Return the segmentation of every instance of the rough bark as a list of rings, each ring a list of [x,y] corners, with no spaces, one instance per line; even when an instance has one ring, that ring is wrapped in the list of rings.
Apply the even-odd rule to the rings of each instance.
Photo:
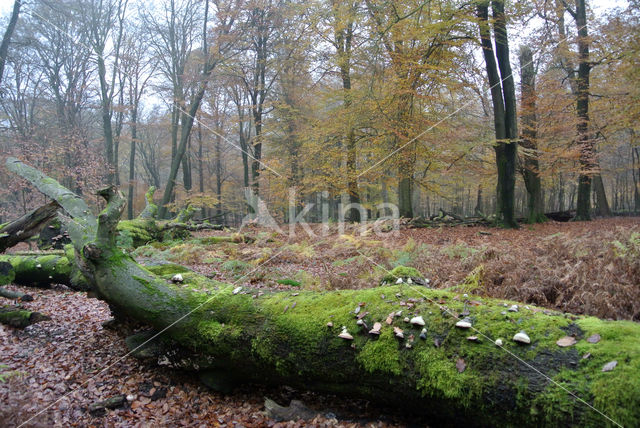
[[[0,225],[0,252],[4,252],[6,249],[26,240],[31,237],[36,235],[40,232],[47,222],[55,218],[57,211],[60,207],[57,202],[52,201],[47,204],[35,209],[18,219],[4,225]]]
[[[640,386],[636,381],[640,367],[640,325],[630,322],[608,322],[589,317],[577,317],[525,307],[516,312],[505,312],[501,301],[476,297],[467,302],[454,292],[399,285],[360,290],[344,290],[328,292],[271,292],[216,283],[196,274],[183,272],[183,283],[173,284],[167,276],[154,275],[116,247],[117,225],[124,208],[124,198],[113,186],[99,193],[109,202],[98,218],[97,230],[88,242],[75,243],[81,257],[80,265],[98,296],[108,302],[115,314],[123,314],[156,329],[163,343],[176,344],[163,358],[172,365],[226,373],[239,381],[253,381],[282,384],[319,391],[363,397],[428,417],[434,425],[502,426],[605,426],[611,422],[581,401],[585,401],[621,425],[637,426],[640,421]],[[423,327],[402,322],[402,317],[391,316],[389,326],[384,320],[400,309],[408,316],[421,315],[425,323],[424,339],[419,337]],[[475,331],[455,327],[460,313],[467,309]],[[531,338],[531,345],[518,345],[510,337],[524,329]],[[560,347],[555,342],[570,333],[579,341],[572,347]],[[338,337],[343,325],[353,335],[352,341]],[[613,371],[602,371],[603,365],[617,358],[618,364]],[[596,332],[602,337],[596,345],[583,339]],[[379,335],[367,333],[375,322],[382,322]],[[402,339],[394,335],[394,328],[404,330]],[[499,337],[505,342],[499,348],[492,342]],[[478,342],[467,339],[471,334],[479,336]],[[581,397],[578,401],[567,390]],[[356,325],[359,318],[365,325]]]

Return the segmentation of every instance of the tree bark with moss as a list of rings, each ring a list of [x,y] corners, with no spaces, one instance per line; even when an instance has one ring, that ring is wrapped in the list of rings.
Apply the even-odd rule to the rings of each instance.
[[[71,234],[76,252],[76,261],[98,296],[108,302],[114,312],[153,327],[158,333],[149,336],[148,342],[169,344],[160,357],[178,366],[197,367],[203,375],[233,377],[235,381],[258,381],[365,398],[401,408],[406,412],[428,418],[429,424],[485,426],[607,426],[614,422],[634,427],[640,423],[640,325],[630,322],[608,322],[589,317],[577,317],[525,307],[516,312],[506,312],[500,301],[459,295],[453,292],[415,287],[405,284],[361,290],[322,292],[268,292],[215,282],[194,273],[184,272],[180,283],[171,282],[171,271],[159,276],[141,266],[116,246],[118,222],[124,207],[124,197],[112,187],[99,192],[108,204],[95,220],[74,216],[77,227]],[[510,339],[522,329],[531,337],[530,345],[520,345]],[[45,194],[60,193],[60,185],[50,180],[45,186],[35,183]],[[460,315],[467,312],[473,330],[455,327]],[[555,341],[572,334],[578,342],[570,347],[559,347]],[[24,176],[31,175],[29,166],[13,162],[10,169]],[[423,318],[425,327],[403,322],[404,316]],[[614,371],[602,371],[603,365],[613,360],[619,361]],[[584,340],[595,332],[602,337],[597,344]],[[64,209],[78,212],[75,200],[68,208],[61,202]],[[493,343],[499,337],[505,342],[499,347]]]
[[[47,222],[55,218],[59,206],[57,202],[52,201],[31,211],[18,219],[2,225],[0,225],[0,252],[4,252],[7,249],[36,235],[40,232]]]

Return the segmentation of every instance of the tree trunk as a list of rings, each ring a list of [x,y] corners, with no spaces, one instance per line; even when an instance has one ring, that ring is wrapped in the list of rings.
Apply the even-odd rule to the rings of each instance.
[[[80,291],[87,291],[90,287],[86,280],[79,271],[73,259],[73,253],[70,249],[68,254],[53,253],[55,254],[39,253],[35,253],[28,255],[0,255],[0,262],[10,263],[15,273],[15,277],[12,282],[19,285],[30,286],[41,288],[49,288],[56,284],[61,284]]]
[[[593,184],[596,196],[596,212],[599,217],[611,217],[612,213],[607,200],[605,189],[603,182],[602,175],[598,174],[593,177]]]
[[[40,207],[23,216],[18,219],[4,225],[0,226],[0,252],[4,252],[8,248],[12,247],[18,243],[24,241],[33,236],[37,235],[49,221],[56,217],[57,212],[60,207],[56,201],[52,201],[47,204]]]
[[[131,143],[129,161],[129,175],[128,192],[127,196],[128,200],[127,204],[128,210],[128,219],[130,220],[134,218],[134,192],[135,188],[134,184],[135,178],[135,162],[137,139],[137,122],[138,106],[134,104],[131,114]]]
[[[94,292],[108,303],[116,315],[130,317],[161,332],[158,342],[171,344],[173,365],[225,373],[239,380],[288,385],[295,387],[359,397],[397,407],[405,413],[427,417],[435,425],[493,426],[497,423],[510,426],[603,426],[612,421],[634,427],[640,423],[640,387],[637,382],[640,350],[635,344],[640,333],[640,325],[629,322],[608,322],[589,317],[566,316],[532,307],[504,315],[502,301],[476,297],[470,307],[454,292],[398,285],[361,290],[273,292],[214,283],[199,275],[183,273],[183,284],[174,284],[166,277],[154,275],[116,247],[117,224],[124,207],[124,197],[112,187],[99,192],[108,202],[98,219],[96,228],[88,224],[84,231],[92,235],[88,241],[74,241],[80,267],[92,283]],[[426,326],[414,326],[393,315],[405,302],[412,302],[411,315],[420,315]],[[463,309],[470,310],[473,332],[455,326]],[[579,341],[574,347],[560,347],[555,343],[569,332]],[[511,337],[522,329],[532,338],[529,345],[517,344]],[[38,187],[50,194],[58,193],[59,184],[49,180]],[[596,332],[602,337],[596,345],[583,340]],[[603,371],[603,365],[615,359],[618,367],[611,371]],[[13,165],[13,171],[28,172],[26,165]],[[340,338],[342,326],[352,335]],[[505,343],[497,347],[493,341],[499,337]],[[478,336],[475,342],[469,339],[470,332]],[[372,328],[380,334],[368,333]]]
[[[50,320],[51,318],[38,312],[32,312],[19,306],[9,307],[3,305],[0,309],[0,323],[8,325],[17,328],[24,328],[32,324],[43,321]]]
[[[17,23],[22,2],[21,0],[15,0],[11,16],[7,27],[3,36],[2,41],[0,44],[0,83],[2,82],[6,60],[8,55],[9,47],[10,42]]]
[[[340,10],[341,4],[335,0],[332,0],[334,27],[334,43],[337,53],[337,60],[341,75],[344,107],[347,123],[346,132],[344,136],[346,153],[347,158],[346,163],[347,189],[350,204],[354,206],[349,212],[349,221],[356,222],[361,222],[360,210],[354,207],[361,203],[358,189],[357,172],[357,150],[354,127],[352,122],[350,109],[352,105],[351,80],[351,66],[352,44],[354,25],[354,8],[350,1],[346,10]]]
[[[521,81],[521,121],[522,135],[520,144],[523,149],[522,160],[522,172],[527,194],[527,223],[533,223],[544,222],[544,201],[542,197],[542,190],[538,157],[537,138],[536,99],[535,82],[535,73],[531,49],[527,46],[522,46],[520,53]]]
[[[497,215],[504,227],[517,228],[517,223],[514,215],[515,193],[515,166],[517,147],[515,142],[517,131],[515,111],[515,92],[509,60],[509,54],[503,5],[500,1],[492,1],[494,20],[494,31],[496,42],[496,51],[494,57],[488,14],[488,1],[483,1],[477,4],[477,15],[479,19],[480,37],[491,92],[494,115],[494,124],[496,139],[495,151],[498,180],[496,189],[497,199]],[[501,80],[500,75],[505,76]]]
[[[576,220],[591,220],[591,190],[592,178],[595,172],[595,148],[593,136],[589,132],[590,119],[588,110],[589,104],[590,68],[588,31],[586,19],[586,0],[576,0],[575,20],[578,31],[578,41],[579,61],[576,86],[576,107],[578,119],[577,126],[578,143],[580,151],[580,170],[578,184],[578,195]]]

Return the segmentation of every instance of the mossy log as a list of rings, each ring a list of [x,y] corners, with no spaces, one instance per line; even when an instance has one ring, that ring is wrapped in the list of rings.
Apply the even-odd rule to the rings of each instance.
[[[20,292],[9,290],[3,287],[0,287],[0,296],[8,299],[21,301],[24,302],[29,302],[34,300],[32,296],[28,294]]]
[[[51,318],[38,312],[33,312],[18,306],[4,306],[0,308],[0,323],[17,328],[24,328],[35,323],[51,319]]]
[[[513,303],[475,297],[466,298],[456,293],[403,284],[369,289],[322,292],[266,292],[214,282],[194,273],[182,273],[183,283],[171,283],[169,275],[159,276],[139,265],[116,246],[117,226],[125,200],[113,187],[99,193],[109,202],[98,218],[95,233],[87,242],[73,240],[80,257],[78,262],[98,296],[108,302],[114,310],[155,328],[163,341],[170,340],[189,350],[198,368],[235,375],[240,380],[283,384],[324,392],[363,397],[426,417],[429,425],[504,426],[640,426],[640,325],[632,322],[609,322],[590,317],[579,317],[525,307],[511,313],[502,305]],[[523,329],[532,340],[525,346],[511,339]],[[470,329],[456,328],[460,315],[467,313]],[[577,342],[567,347],[556,344],[564,336],[572,336]],[[424,327],[403,320],[421,316]],[[617,360],[614,370],[602,370],[606,363]],[[501,339],[504,345],[496,346],[495,339]]]
[[[73,248],[68,246],[66,254],[21,254],[19,255],[7,254],[0,255],[0,264],[7,263],[12,266],[14,274],[13,282],[20,285],[37,287],[42,288],[48,288],[56,284],[61,284],[80,291],[86,291],[90,289],[89,284],[78,268],[75,262]]]
[[[33,301],[33,297],[27,294],[19,292],[9,290],[1,286],[8,284],[13,282],[15,278],[15,272],[12,265],[9,263],[4,261],[0,261],[0,295],[2,297],[13,300],[20,300],[26,302]]]
[[[31,211],[18,219],[0,226],[0,253],[20,242],[22,242],[39,233],[46,223],[53,219],[56,215],[57,211],[60,207],[56,201],[51,202]]]

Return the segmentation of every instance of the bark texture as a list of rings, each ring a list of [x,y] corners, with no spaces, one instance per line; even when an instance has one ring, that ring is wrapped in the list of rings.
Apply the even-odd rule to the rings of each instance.
[[[51,202],[36,209],[18,219],[4,225],[0,226],[0,252],[4,252],[6,249],[26,240],[31,237],[37,235],[42,229],[46,223],[55,218],[57,211],[60,207],[56,201]]]

